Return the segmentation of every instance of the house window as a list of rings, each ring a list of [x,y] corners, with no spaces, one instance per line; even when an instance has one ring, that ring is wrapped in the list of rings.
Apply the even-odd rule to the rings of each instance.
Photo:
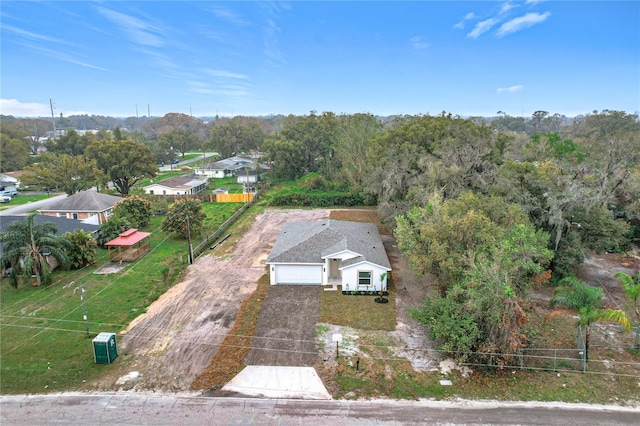
[[[358,285],[361,286],[370,286],[371,284],[372,271],[358,271]]]

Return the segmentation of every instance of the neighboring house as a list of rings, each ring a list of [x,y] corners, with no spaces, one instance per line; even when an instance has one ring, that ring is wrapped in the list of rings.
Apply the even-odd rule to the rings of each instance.
[[[52,217],[40,215],[36,215],[34,218],[34,223],[40,224],[38,223],[51,222],[57,227],[57,235],[61,235],[68,232],[72,233],[77,229],[82,229],[83,231],[91,233],[94,238],[97,236],[98,229],[98,225],[86,224],[78,221],[60,217]],[[26,220],[26,216],[2,216],[0,219],[0,233],[5,232],[9,224],[18,221],[22,221]],[[44,255],[53,271],[57,265],[57,260],[51,256]],[[0,243],[0,254],[2,251],[2,247],[5,243]]]
[[[248,157],[240,156],[236,156],[210,163],[206,163],[194,168],[194,173],[209,178],[222,178],[234,176],[238,170],[242,169],[246,166],[251,166],[254,162],[254,160]]]
[[[342,285],[342,291],[373,291],[386,290],[387,282],[386,274],[391,268],[384,246],[375,224],[332,220],[295,222],[285,224],[266,262],[269,267],[271,285],[284,284],[309,285]]]
[[[18,195],[19,191],[19,186],[20,184],[18,179],[14,177],[4,174],[0,174],[0,195],[4,195],[12,197]]]
[[[64,217],[79,220],[84,223],[100,225],[106,222],[111,215],[114,205],[124,198],[120,197],[89,190],[90,191],[81,191],[60,201],[49,204],[46,208],[39,210],[42,215],[54,217]]]
[[[155,183],[143,187],[145,193],[153,195],[194,195],[204,191],[207,183],[206,181],[199,179],[194,175],[189,175],[187,176],[181,176],[168,179]]]
[[[150,251],[150,233],[139,231],[133,227],[122,233],[116,238],[104,244],[109,250],[109,257],[111,261],[115,262],[117,261],[132,262],[143,256]]]
[[[258,172],[248,167],[244,167],[237,170],[236,173],[238,183],[256,183],[258,180]]]

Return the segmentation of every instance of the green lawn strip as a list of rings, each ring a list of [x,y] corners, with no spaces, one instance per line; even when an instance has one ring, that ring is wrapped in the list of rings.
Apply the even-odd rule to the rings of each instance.
[[[389,288],[389,296],[385,297],[389,300],[389,303],[383,304],[373,302],[377,296],[368,296],[344,295],[339,291],[323,291],[321,294],[321,304],[319,322],[351,327],[360,330],[382,330],[391,331],[395,329],[396,321],[396,313],[395,292],[390,279]]]

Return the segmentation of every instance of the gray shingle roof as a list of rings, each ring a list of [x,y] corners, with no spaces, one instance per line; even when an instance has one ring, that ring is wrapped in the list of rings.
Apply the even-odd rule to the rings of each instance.
[[[183,189],[189,189],[194,188],[201,185],[205,185],[207,182],[200,179],[194,178],[194,175],[186,175],[184,176],[179,176],[156,182],[154,184],[148,185],[143,188],[145,188],[156,185],[160,185],[168,188]]]
[[[98,225],[86,224],[78,220],[56,217],[40,215],[36,215],[34,218],[34,223],[41,223],[50,222],[56,225],[57,229],[57,234],[60,235],[69,232],[73,232],[78,228],[91,233],[96,232],[99,227]],[[10,223],[17,221],[25,221],[28,216],[2,216],[0,222],[0,232],[4,232]]]
[[[123,199],[122,197],[115,196],[107,194],[103,194],[95,191],[81,191],[62,200],[55,202],[40,210],[41,211],[80,212],[102,212],[111,209],[115,203]]]
[[[345,266],[362,261],[367,261],[390,269],[390,264],[380,236],[375,224],[332,220],[294,222],[285,224],[272,250],[267,259],[267,263],[324,263],[323,257],[346,250],[359,254],[358,257],[341,262],[341,266]]]

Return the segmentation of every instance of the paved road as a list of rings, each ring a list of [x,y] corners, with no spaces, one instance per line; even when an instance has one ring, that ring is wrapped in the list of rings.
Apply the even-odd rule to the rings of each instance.
[[[321,401],[230,398],[210,398],[193,395],[187,395],[124,393],[72,394],[0,396],[0,421],[2,425],[74,424],[181,425],[204,424],[227,425],[342,425],[413,425],[422,424],[473,425],[511,425],[515,424],[532,425],[636,425],[640,423],[640,409],[611,406],[595,406],[580,404],[500,403],[464,401],[452,402],[424,401],[345,401],[341,400]]]
[[[0,212],[0,216],[8,216],[23,215],[37,209],[40,209],[53,202],[59,200],[61,200],[67,197],[66,193],[61,195],[53,196],[38,201],[34,201],[26,204],[19,205],[5,209]]]

